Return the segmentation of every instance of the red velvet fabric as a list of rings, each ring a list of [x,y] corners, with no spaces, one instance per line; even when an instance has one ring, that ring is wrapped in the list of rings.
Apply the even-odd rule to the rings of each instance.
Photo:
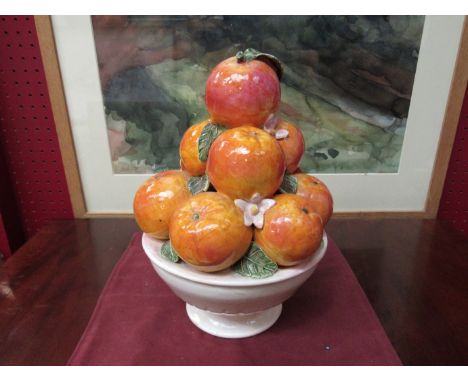
[[[204,333],[191,323],[185,312],[185,303],[175,296],[153,269],[141,246],[141,234],[135,234],[129,246],[116,266],[103,291],[88,325],[74,353],[69,361],[69,365],[400,365],[400,361],[359,284],[336,245],[329,238],[329,249],[316,271],[291,299],[283,304],[283,313],[272,328],[256,336],[243,339],[222,339]]]

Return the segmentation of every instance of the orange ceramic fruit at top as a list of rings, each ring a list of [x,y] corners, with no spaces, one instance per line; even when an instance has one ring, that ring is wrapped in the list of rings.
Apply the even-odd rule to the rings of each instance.
[[[140,186],[135,195],[133,206],[135,218],[141,230],[158,239],[167,239],[169,236],[169,222],[173,212],[181,202],[189,198],[191,194],[187,186],[188,174],[179,170],[171,170],[156,174],[148,179]]]
[[[193,176],[202,176],[205,172],[206,166],[206,162],[202,162],[199,158],[198,153],[198,140],[203,129],[211,120],[206,120],[190,127],[184,134],[181,141],[179,148],[179,152],[181,160],[180,164],[182,169],[186,171]]]
[[[297,173],[293,175],[295,176],[298,182],[298,186],[296,194],[304,197],[309,201],[310,207],[321,216],[324,226],[327,224],[333,212],[333,199],[329,190],[325,184],[317,178],[311,175],[301,173]]]
[[[256,194],[263,198],[271,196],[276,192],[282,181],[285,170],[285,160],[283,152],[276,139],[263,130],[252,126],[244,126],[227,130],[215,139],[210,148],[208,156],[207,167],[208,178],[217,191],[223,192],[233,199],[251,200]]]
[[[276,204],[265,212],[264,219],[264,224],[262,229],[255,229],[255,241],[265,253],[269,257],[279,265],[284,266],[291,266],[299,263],[309,257],[319,248],[323,234],[323,227],[321,219],[319,215],[309,209],[305,198],[294,194],[281,194],[274,197]]]
[[[269,115],[276,112],[279,106],[281,94],[279,79],[274,69],[264,62],[257,60],[242,60],[232,56],[218,64],[211,72],[206,82],[205,99],[207,109],[213,122],[222,124],[229,128],[245,125],[251,125],[262,128]]]
[[[288,131],[288,135],[286,138],[280,139],[278,141],[285,155],[287,170],[290,174],[294,173],[298,169],[299,163],[301,159],[305,149],[305,145],[303,135],[300,129],[291,123],[280,119],[276,126],[274,131],[279,131],[277,130],[283,129]]]
[[[187,200],[175,211],[170,223],[170,237],[171,243],[176,252],[185,262],[199,270],[207,272],[215,272],[229,267],[242,257],[247,251],[251,243],[253,233],[251,228],[244,225],[242,212],[227,195],[216,192],[204,192],[195,195]]]

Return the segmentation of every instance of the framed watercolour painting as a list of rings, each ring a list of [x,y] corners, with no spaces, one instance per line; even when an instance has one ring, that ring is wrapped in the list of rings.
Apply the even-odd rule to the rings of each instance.
[[[134,191],[152,172],[179,167],[178,145],[187,127],[207,118],[204,102],[204,85],[212,67],[220,61],[250,47],[275,55],[283,63],[280,116],[300,126],[304,134],[306,149],[300,165],[302,171],[318,175],[329,185],[335,200],[335,211],[343,213],[408,212],[426,213],[431,202],[431,181],[438,162],[437,151],[445,138],[450,152],[450,136],[444,138],[443,129],[454,73],[463,33],[464,16],[85,16],[52,16],[53,32],[87,214],[131,213]]]

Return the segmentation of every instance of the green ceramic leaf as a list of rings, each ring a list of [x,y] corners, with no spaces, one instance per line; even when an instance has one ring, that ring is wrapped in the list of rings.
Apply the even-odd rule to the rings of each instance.
[[[212,143],[218,136],[227,129],[223,126],[218,124],[208,123],[203,129],[198,140],[198,155],[200,160],[204,162],[208,159],[208,153]]]
[[[252,48],[249,48],[244,51],[239,51],[236,55],[238,62],[257,60],[265,62],[268,65],[276,72],[279,79],[281,80],[283,73],[283,68],[281,62],[274,56],[270,54],[264,53],[256,50]]]
[[[172,262],[176,263],[179,261],[179,257],[169,241],[167,241],[162,245],[161,250],[161,255],[168,260]]]
[[[273,275],[278,269],[278,265],[271,260],[256,243],[253,243],[248,251],[238,262],[233,265],[233,270],[243,276],[248,277],[259,279],[269,277]]]
[[[285,193],[290,193],[294,194],[297,192],[298,184],[297,178],[293,175],[291,175],[285,174],[283,180],[282,184],[280,186],[280,192]]]
[[[189,179],[187,184],[190,191],[193,195],[197,194],[201,192],[205,192],[209,189],[210,183],[207,175],[206,174],[202,176],[194,176],[190,178]]]

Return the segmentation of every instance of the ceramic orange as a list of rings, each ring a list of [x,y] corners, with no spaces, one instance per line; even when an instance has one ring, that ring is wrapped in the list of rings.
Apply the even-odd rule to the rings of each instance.
[[[179,148],[179,152],[181,160],[180,164],[182,169],[186,171],[193,176],[200,176],[204,174],[206,169],[206,162],[202,162],[199,158],[198,149],[198,140],[203,129],[211,120],[206,120],[194,125],[187,129],[182,138]]]
[[[201,271],[214,272],[230,267],[246,253],[251,243],[253,233],[252,228],[244,226],[242,213],[228,196],[217,192],[205,192],[194,195],[187,200],[175,211],[170,223],[170,238],[172,246],[180,257],[188,264]]]
[[[222,124],[229,128],[245,125],[252,125],[261,128],[269,116],[277,111],[279,107],[281,94],[280,84],[278,76],[274,69],[265,62],[255,59],[246,59],[244,55],[228,58],[217,65],[210,74],[206,82],[205,99],[207,109],[213,122]]]
[[[297,173],[293,175],[297,178],[298,186],[296,194],[305,197],[308,201],[312,209],[321,216],[324,226],[327,224],[333,212],[333,199],[331,194],[325,183],[312,175],[301,173]]]
[[[291,123],[284,120],[280,119],[273,132],[280,130],[285,130],[288,132],[288,136],[286,138],[280,139],[278,141],[285,155],[286,164],[288,173],[292,174],[298,169],[299,163],[303,155],[305,148],[304,138],[302,132],[298,127]]]
[[[216,138],[212,144],[208,154],[207,169],[208,178],[217,191],[223,192],[233,199],[249,200],[258,194],[262,198],[272,196],[278,189],[282,181],[286,166],[283,152],[278,142],[269,134],[261,129],[251,126],[244,126],[236,128],[229,129]]]
[[[319,248],[323,234],[323,228],[322,221],[319,215],[310,209],[305,198],[294,194],[281,194],[274,197],[276,204],[265,212],[264,219],[264,224],[262,229],[255,229],[255,233],[254,240],[265,253],[268,256],[279,265],[284,266],[293,266],[303,261],[312,255]]]
[[[142,231],[158,239],[167,239],[169,236],[169,222],[172,214],[179,204],[189,198],[191,194],[187,186],[189,176],[186,172],[178,170],[171,170],[156,174],[147,180],[140,186],[135,195],[133,204],[133,208],[136,221]]]

